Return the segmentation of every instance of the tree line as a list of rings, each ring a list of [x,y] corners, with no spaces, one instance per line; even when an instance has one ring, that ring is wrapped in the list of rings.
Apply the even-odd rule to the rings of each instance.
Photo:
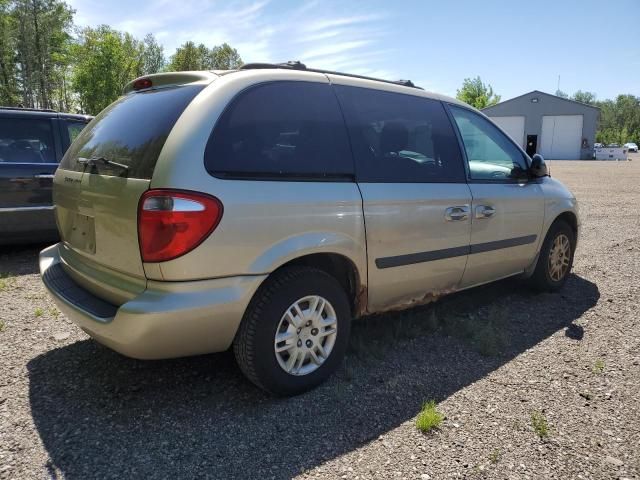
[[[96,114],[117,98],[130,80],[140,76],[165,71],[232,69],[242,65],[242,60],[237,51],[226,43],[211,48],[188,40],[169,57],[153,35],[149,34],[140,40],[127,32],[118,31],[107,25],[80,28],[74,24],[74,10],[62,0],[0,0],[0,105],[34,108],[52,108],[60,111]],[[613,100],[597,100],[596,95],[590,92],[577,91],[571,98],[565,92],[557,91],[556,95],[597,106],[602,110],[596,141],[604,143],[625,143],[631,141],[640,144],[640,97],[628,94],[618,96]],[[479,109],[498,103],[502,99],[479,77],[465,79],[457,94],[459,99]]]
[[[96,114],[116,99],[129,81],[139,76],[165,71],[204,70],[237,68],[243,64],[237,51],[226,43],[211,48],[188,40],[167,59],[164,49],[150,33],[140,40],[129,33],[116,30],[107,25],[79,28],[74,23],[74,10],[62,0],[0,0],[0,105],[55,109],[60,111]]]
[[[601,108],[599,126],[596,136],[596,142],[607,144],[633,142],[640,145],[640,98],[631,94],[620,94],[613,100],[598,100],[596,94],[592,92],[579,90],[571,96],[561,90],[557,90],[554,95]],[[485,108],[499,103],[501,99],[500,95],[495,94],[490,84],[486,84],[478,77],[464,79],[462,87],[457,92],[457,98],[479,109]]]

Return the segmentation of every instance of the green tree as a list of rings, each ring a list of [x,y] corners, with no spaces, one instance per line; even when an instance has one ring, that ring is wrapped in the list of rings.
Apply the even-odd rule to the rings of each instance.
[[[600,107],[601,112],[600,117],[599,127],[596,137],[596,141],[604,143],[618,143],[623,144],[629,142],[634,142],[640,145],[640,97],[628,94],[623,95],[618,95],[615,100],[608,100],[596,102],[596,106]]]
[[[75,61],[73,76],[73,86],[79,97],[81,110],[92,114],[96,114],[107,106],[122,94],[124,86],[131,80],[142,75],[144,66],[144,44],[128,33],[119,32],[106,25],[102,25],[96,28],[86,28],[82,31],[78,42],[73,48],[73,54]]]
[[[142,74],[145,75],[159,72],[164,69],[166,62],[164,54],[164,48],[159,44],[157,42],[153,34],[147,34],[144,39],[143,42]]]
[[[572,98],[574,100],[585,104],[594,105],[596,102],[596,94],[591,92],[578,90],[574,94]]]
[[[171,71],[210,70],[214,70],[218,69],[223,70],[239,68],[242,64],[242,60],[236,49],[225,43],[219,46],[215,46],[210,50],[203,44],[196,45],[193,41],[189,41],[179,47],[172,57],[167,69]]]
[[[10,9],[10,4],[9,0],[0,0],[0,105],[13,106],[18,104],[20,97],[17,83],[16,56],[16,25]]]
[[[461,89],[457,90],[456,98],[478,109],[485,108],[496,104],[500,102],[501,96],[495,94],[490,84],[485,85],[479,76],[473,79],[465,78]]]
[[[236,49],[224,42],[222,45],[213,47],[210,51],[208,57],[208,68],[214,70],[228,70],[240,68],[243,64],[242,60]]]
[[[194,42],[189,41],[178,47],[175,53],[171,58],[168,68],[169,71],[181,71],[200,70],[204,69],[204,59],[202,53],[206,48],[204,45],[196,46]]]
[[[69,65],[68,50],[72,39],[70,34],[72,26],[74,11],[62,0],[13,0],[11,13],[15,25],[16,81],[20,90],[24,106],[31,107],[52,108],[61,98],[61,93],[64,89],[62,83]]]
[[[555,93],[555,97],[556,96],[567,99],[569,98],[569,95],[565,92],[559,89],[557,89]]]

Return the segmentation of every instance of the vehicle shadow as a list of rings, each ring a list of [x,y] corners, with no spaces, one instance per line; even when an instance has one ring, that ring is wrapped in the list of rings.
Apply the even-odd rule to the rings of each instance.
[[[600,296],[596,284],[572,274],[562,292],[554,294],[534,294],[512,279],[450,296],[433,305],[384,315],[354,324],[352,348],[344,367],[331,380],[312,392],[290,399],[269,397],[242,378],[230,352],[176,360],[146,362],[127,359],[91,341],[83,341],[42,354],[28,363],[31,408],[35,425],[50,457],[50,477],[61,475],[69,479],[104,478],[288,478],[352,450],[414,417],[425,399],[442,400],[505,364],[522,352],[562,329],[569,329],[569,336],[561,335],[562,341],[573,342],[574,321],[596,304]],[[455,335],[466,324],[459,322],[460,317],[473,320],[482,312],[503,317],[498,324],[504,341],[497,354],[480,355],[471,335]]]
[[[40,251],[53,243],[51,242],[47,243],[43,242],[21,245],[4,245],[0,246],[0,276],[28,275],[39,272],[38,256]]]

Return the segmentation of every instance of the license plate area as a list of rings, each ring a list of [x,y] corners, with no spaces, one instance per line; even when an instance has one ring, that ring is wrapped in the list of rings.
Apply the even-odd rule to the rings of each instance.
[[[93,217],[77,213],[78,212],[71,212],[67,222],[67,227],[63,233],[63,237],[66,242],[73,247],[91,254],[95,254],[96,249],[95,234],[95,223]]]

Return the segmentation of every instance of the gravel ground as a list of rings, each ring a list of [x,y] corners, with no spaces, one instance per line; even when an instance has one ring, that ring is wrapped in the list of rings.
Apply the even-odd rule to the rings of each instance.
[[[630,163],[552,162],[552,174],[567,183],[581,202],[583,225],[573,275],[559,294],[534,294],[518,281],[510,280],[448,297],[432,305],[356,323],[350,353],[341,371],[317,390],[292,399],[271,399],[245,381],[228,353],[167,361],[145,362],[127,359],[93,342],[53,307],[40,282],[36,262],[39,247],[0,249],[0,273],[11,275],[0,280],[0,478],[277,478],[540,478],[640,478],[640,318],[638,307],[640,280],[640,156]],[[414,420],[424,401],[434,399],[445,418],[439,428],[425,435],[416,429]],[[547,423],[548,433],[533,428],[531,417],[534,412]]]

